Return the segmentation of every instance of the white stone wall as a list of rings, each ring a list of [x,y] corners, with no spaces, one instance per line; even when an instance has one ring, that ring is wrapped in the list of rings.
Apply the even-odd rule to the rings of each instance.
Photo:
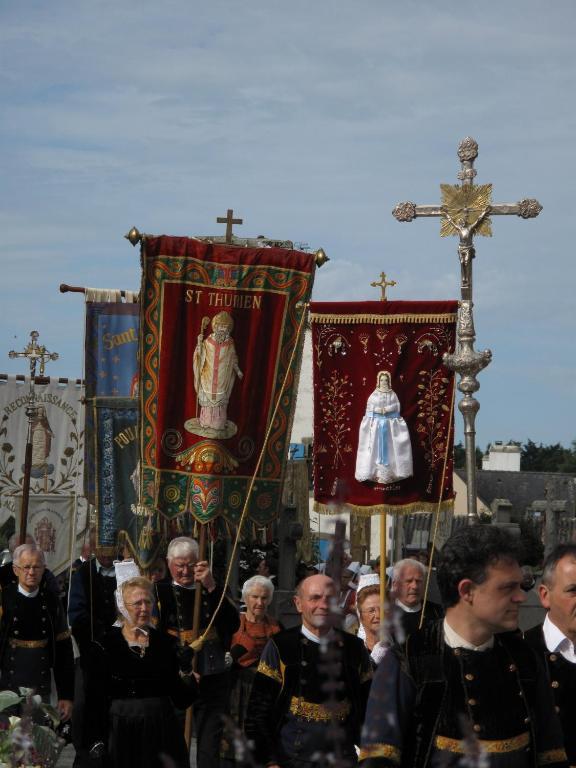
[[[305,439],[313,437],[313,387],[312,364],[312,349],[311,332],[306,330],[304,345],[297,399],[290,443],[302,443]]]
[[[521,450],[519,446],[515,445],[497,445],[490,445],[489,455],[483,457],[482,466],[483,470],[513,471],[517,472],[520,471]]]

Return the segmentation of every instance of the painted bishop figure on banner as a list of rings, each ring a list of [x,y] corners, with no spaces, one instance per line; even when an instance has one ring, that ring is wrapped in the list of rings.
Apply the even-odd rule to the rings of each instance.
[[[205,317],[202,322],[202,329],[198,338],[193,360],[194,381],[199,407],[199,417],[187,421],[185,426],[188,431],[206,437],[224,439],[229,438],[236,434],[237,428],[235,424],[227,419],[227,408],[236,377],[243,378],[243,374],[239,367],[234,341],[231,335],[234,324],[233,318],[228,312],[222,311],[213,317],[211,323],[212,333],[204,339],[204,331],[210,321]]]

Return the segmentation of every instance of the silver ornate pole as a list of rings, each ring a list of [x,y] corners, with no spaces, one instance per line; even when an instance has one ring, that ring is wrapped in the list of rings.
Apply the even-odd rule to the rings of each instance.
[[[26,530],[27,526],[32,462],[32,433],[34,421],[38,414],[38,408],[35,397],[36,368],[38,363],[40,376],[44,376],[46,362],[59,359],[58,353],[48,351],[45,346],[38,344],[39,332],[33,330],[30,334],[31,340],[27,345],[24,351],[18,352],[11,350],[8,354],[10,359],[25,358],[29,360],[30,370],[30,376],[28,400],[25,412],[28,418],[27,435],[25,455],[22,499],[20,519],[19,544],[24,544],[26,540]]]
[[[472,261],[475,256],[474,235],[492,236],[490,215],[516,215],[525,219],[537,217],[543,207],[534,199],[524,199],[515,204],[492,204],[492,184],[474,185],[473,180],[477,173],[473,166],[478,154],[478,143],[468,136],[460,144],[457,152],[462,166],[457,178],[463,183],[459,185],[441,184],[442,205],[417,205],[412,202],[401,203],[394,208],[393,215],[399,222],[411,221],[417,217],[441,217],[441,236],[454,235],[459,237],[458,253],[461,267],[461,297],[457,329],[457,348],[455,354],[444,354],[444,362],[448,368],[460,374],[458,389],[464,394],[458,406],[463,416],[466,454],[467,504],[468,523],[477,522],[475,421],[480,405],[474,394],[480,387],[476,375],[491,362],[491,350],[475,351],[474,344],[476,337],[473,318]]]

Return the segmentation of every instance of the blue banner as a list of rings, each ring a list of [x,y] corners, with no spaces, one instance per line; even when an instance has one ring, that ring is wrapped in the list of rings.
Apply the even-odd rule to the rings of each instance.
[[[86,315],[85,375],[86,387],[86,418],[85,493],[90,503],[96,506],[99,514],[96,481],[99,476],[98,469],[99,443],[102,438],[102,424],[96,429],[97,410],[103,405],[109,408],[116,398],[126,403],[126,398],[132,399],[132,406],[137,414],[139,304],[114,302],[86,302]]]
[[[135,397],[138,367],[137,357],[139,324],[139,304],[109,303],[86,303],[86,397]]]
[[[137,515],[138,463],[138,411],[137,400],[130,398],[97,398],[94,410],[96,456],[95,471],[95,505],[97,509],[96,530],[96,543],[99,548],[111,554],[116,554],[120,533],[122,539],[138,557],[143,565],[148,561],[152,544],[147,517]]]

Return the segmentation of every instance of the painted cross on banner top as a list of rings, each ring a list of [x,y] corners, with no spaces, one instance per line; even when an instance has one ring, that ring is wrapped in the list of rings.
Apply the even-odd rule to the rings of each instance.
[[[472,262],[475,256],[474,235],[492,236],[490,215],[516,215],[524,219],[537,217],[543,208],[535,198],[523,199],[514,204],[492,204],[492,184],[476,185],[472,182],[477,173],[473,166],[478,154],[478,144],[473,138],[467,137],[459,145],[458,154],[462,167],[458,175],[461,185],[441,184],[442,201],[441,205],[418,205],[412,202],[401,203],[394,208],[393,215],[399,222],[408,222],[418,217],[441,217],[441,236],[459,235],[458,253],[461,266],[461,296],[457,334],[458,345],[455,354],[445,354],[444,361],[447,367],[461,375],[458,388],[464,395],[458,406],[464,418],[465,434],[468,519],[470,523],[477,521],[476,498],[475,429],[475,418],[480,405],[472,395],[480,388],[476,376],[491,360],[491,350],[474,351],[475,332],[473,319]]]
[[[226,243],[232,243],[233,231],[233,224],[243,225],[243,219],[237,218],[233,218],[233,209],[228,209],[226,217],[217,217],[217,223],[226,223]]]

